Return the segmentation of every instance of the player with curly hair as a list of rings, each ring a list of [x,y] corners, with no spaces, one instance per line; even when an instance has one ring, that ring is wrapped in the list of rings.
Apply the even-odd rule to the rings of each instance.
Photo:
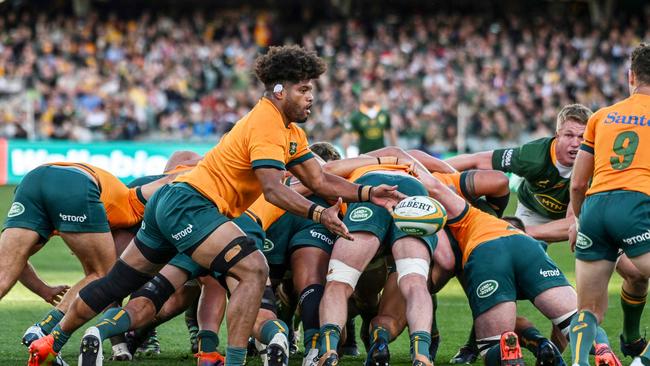
[[[325,64],[316,54],[297,46],[270,47],[269,52],[257,59],[255,70],[258,78],[264,85],[265,93],[256,106],[234,126],[194,169],[158,190],[151,198],[146,207],[142,226],[115,265],[106,276],[87,285],[71,305],[69,311],[50,335],[31,344],[29,365],[49,364],[69,338],[73,332],[111,303],[137,290],[130,299],[142,297],[152,311],[157,312],[176,287],[178,271],[164,266],[178,252],[187,254],[203,268],[238,279],[240,283],[231,295],[227,312],[228,334],[226,365],[242,365],[245,360],[248,338],[251,333],[268,274],[268,266],[260,250],[231,219],[240,216],[262,193],[269,202],[288,211],[321,223],[332,232],[346,238],[350,238],[347,228],[338,217],[341,201],[368,201],[391,208],[404,196],[393,187],[385,185],[375,187],[358,185],[324,172],[309,149],[305,133],[297,124],[307,120],[314,99],[313,83],[325,70]],[[101,342],[104,333],[114,332],[115,328],[126,329],[150,311],[136,312],[115,308],[109,321],[88,329],[82,340],[80,365],[101,365],[103,360]],[[282,183],[285,168],[319,196],[338,201],[328,208],[312,203]]]

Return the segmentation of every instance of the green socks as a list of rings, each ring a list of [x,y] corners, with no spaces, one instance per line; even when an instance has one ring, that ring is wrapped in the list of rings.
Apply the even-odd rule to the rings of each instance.
[[[500,344],[498,343],[493,346],[489,348],[484,357],[484,362],[486,366],[500,366],[501,364],[501,353]]]
[[[53,329],[61,320],[65,314],[56,308],[52,308],[38,324],[38,325],[46,336],[47,335],[50,334]]]
[[[429,359],[429,350],[431,342],[431,336],[428,332],[422,331],[415,331],[410,336],[410,351],[412,360],[414,360],[418,354],[426,357],[426,359]]]
[[[573,317],[570,327],[570,343],[572,355],[572,364],[574,365],[589,366],[589,352],[595,340],[598,328],[597,319],[593,313],[586,311],[581,311]]]
[[[303,345],[306,352],[311,349],[319,347],[318,346],[318,342],[319,330],[317,329],[306,329],[303,333]]]
[[[324,324],[320,329],[319,342],[320,340],[319,351],[319,357],[332,350],[336,352],[341,335],[341,328],[334,324]]]
[[[199,348],[199,352],[210,353],[216,351],[219,343],[219,339],[218,335],[214,332],[210,330],[200,330],[197,335],[198,346]]]
[[[241,348],[228,346],[226,350],[226,357],[225,366],[243,366],[245,362],[246,358],[247,350],[246,348]]]
[[[94,326],[98,328],[100,335],[102,341],[113,336],[124,333],[129,330],[131,323],[128,313],[122,307],[110,308],[105,312],[99,322]]]
[[[67,342],[71,335],[72,334],[68,334],[61,329],[60,324],[57,324],[52,330],[51,335],[53,336],[54,340],[53,347],[53,351],[58,353]]]
[[[288,326],[282,320],[277,319],[273,320],[269,320],[264,323],[260,331],[261,335],[260,334],[261,339],[259,341],[264,344],[269,344],[275,335],[279,333],[283,334],[288,338]]]
[[[640,331],[640,322],[642,314],[646,301],[647,294],[642,296],[631,295],[621,288],[621,305],[623,312],[623,338],[625,342],[631,342],[641,338]]]
[[[371,342],[374,343],[381,339],[385,341],[387,343],[389,343],[391,338],[390,333],[386,328],[380,326],[374,325],[373,324],[371,331]]]

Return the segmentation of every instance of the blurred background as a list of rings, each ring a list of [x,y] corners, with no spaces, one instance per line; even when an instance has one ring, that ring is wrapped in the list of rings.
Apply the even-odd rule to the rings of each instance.
[[[169,152],[188,146],[203,153],[262,97],[262,87],[252,72],[255,57],[271,45],[295,43],[314,50],[327,61],[329,69],[319,80],[310,120],[304,126],[311,141],[327,140],[355,154],[355,140],[346,137],[352,114],[359,109],[361,91],[374,90],[378,104],[388,113],[400,147],[418,148],[440,155],[505,147],[554,134],[555,117],[562,105],[579,102],[594,110],[627,96],[628,55],[643,40],[650,41],[650,3],[642,0],[522,1],[511,0],[397,1],[344,0],[283,1],[177,0],[98,0],[52,1],[0,0],[0,138],[0,183],[13,182],[34,166],[49,160],[84,160],[109,167],[121,177],[142,175],[155,168]]]

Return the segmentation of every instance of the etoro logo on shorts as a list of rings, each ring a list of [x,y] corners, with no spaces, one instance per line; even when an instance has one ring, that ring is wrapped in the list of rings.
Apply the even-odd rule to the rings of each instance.
[[[86,214],[80,215],[71,215],[67,214],[59,213],[59,215],[62,221],[71,222],[79,222],[84,223],[87,218]]]
[[[7,217],[15,217],[20,215],[25,212],[25,208],[24,205],[19,202],[14,202],[10,208],[8,212]]]
[[[366,221],[367,220],[371,217],[372,217],[373,213],[371,209],[366,207],[357,207],[351,212],[349,217],[351,221],[358,222]]]
[[[187,227],[177,233],[173,234],[170,235],[177,241],[187,236],[187,235],[192,233],[193,226],[192,224],[188,224]]]
[[[487,280],[483,282],[477,287],[476,293],[479,298],[484,298],[488,297],[494,293],[495,293],[499,286],[498,282],[495,280]]]
[[[580,232],[578,232],[576,242],[576,248],[581,249],[586,249],[592,246],[593,244],[592,240],[587,236]]]

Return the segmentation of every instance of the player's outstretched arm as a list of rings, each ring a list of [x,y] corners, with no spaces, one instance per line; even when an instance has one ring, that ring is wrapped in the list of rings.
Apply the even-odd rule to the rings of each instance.
[[[569,227],[575,222],[574,217],[550,221],[552,222],[544,223],[546,224],[526,226],[526,233],[530,236],[536,239],[551,243],[554,242],[559,242],[568,240]]]
[[[462,171],[473,169],[480,169],[482,170],[493,169],[492,162],[493,151],[487,151],[483,152],[469,154],[463,154],[455,156],[445,160],[447,163],[457,170]]]
[[[408,150],[407,153],[420,162],[431,172],[448,173],[453,173],[458,171],[447,162],[443,160],[434,157],[422,151],[418,150]]]
[[[61,300],[70,287],[66,285],[50,286],[40,278],[31,264],[28,261],[19,278],[19,280],[24,286],[47,302],[53,305],[57,305]]]
[[[297,215],[308,218],[321,223],[334,234],[339,235],[349,240],[353,240],[349,233],[348,229],[338,217],[340,205],[337,205],[327,208],[320,206],[314,208],[315,204],[305,198],[289,187],[283,184],[284,172],[274,168],[259,168],[255,170],[256,176],[262,187],[263,193],[266,200],[274,205]],[[320,170],[320,165],[312,158],[307,161],[312,161]]]
[[[379,185],[371,188],[368,186],[363,187],[357,184],[351,183],[340,177],[324,172],[320,165],[314,159],[310,159],[293,166],[289,169],[301,182],[317,195],[327,199],[332,199],[341,198],[347,202],[368,201],[384,207],[390,210],[400,201],[407,197],[398,191],[396,186]]]
[[[399,164],[401,163],[396,156],[388,156],[378,160],[378,157],[363,156],[339,160],[333,160],[326,163],[323,167],[324,172],[341,177],[349,177],[352,173],[355,170],[366,166],[380,164]]]
[[[466,206],[468,205],[464,199],[456,194],[451,189],[434,177],[429,174],[422,174],[419,178],[427,190],[430,196],[439,201],[445,208],[449,219],[455,218],[462,214]]]

